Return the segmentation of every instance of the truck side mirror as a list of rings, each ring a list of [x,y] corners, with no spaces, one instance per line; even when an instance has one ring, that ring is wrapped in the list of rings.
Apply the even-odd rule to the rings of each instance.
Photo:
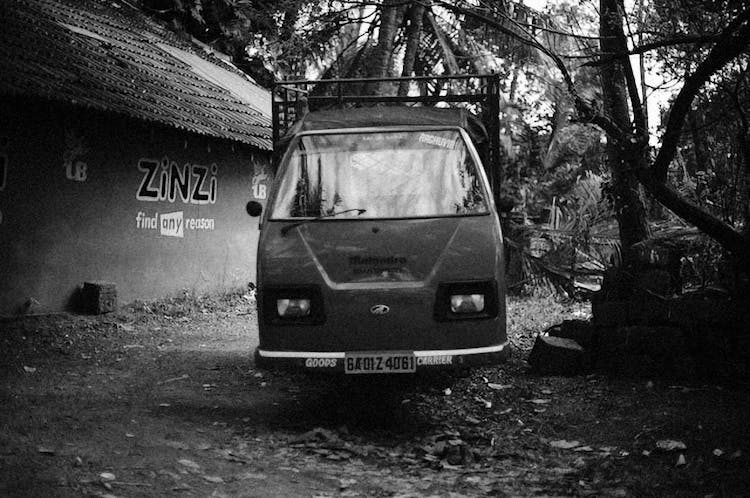
[[[262,204],[258,202],[253,200],[254,201],[249,201],[246,205],[246,213],[252,217],[256,217],[260,216],[263,210]]]

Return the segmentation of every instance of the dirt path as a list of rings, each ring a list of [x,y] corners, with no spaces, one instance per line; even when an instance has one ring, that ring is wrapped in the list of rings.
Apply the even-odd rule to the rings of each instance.
[[[618,380],[599,375],[569,378],[539,378],[526,374],[520,354],[506,366],[478,370],[467,376],[440,375],[411,379],[384,377],[370,381],[307,377],[297,374],[257,372],[250,356],[257,334],[252,305],[235,296],[231,301],[136,307],[115,316],[89,317],[66,315],[0,322],[3,360],[0,370],[0,496],[378,496],[425,497],[567,495],[618,496],[740,496],[748,493],[750,436],[747,426],[750,404],[747,393],[735,388],[643,379]],[[538,311],[519,303],[511,306],[510,325],[516,344],[528,344],[528,334],[543,325],[527,315]]]

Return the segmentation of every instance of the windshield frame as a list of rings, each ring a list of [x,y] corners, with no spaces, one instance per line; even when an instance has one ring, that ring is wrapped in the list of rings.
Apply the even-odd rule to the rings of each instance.
[[[301,221],[329,222],[334,221],[363,221],[392,220],[430,219],[443,218],[456,218],[486,216],[495,212],[494,198],[492,196],[483,163],[471,139],[466,130],[459,126],[444,125],[428,126],[412,125],[408,126],[382,126],[312,130],[298,133],[288,143],[279,163],[279,168],[275,176],[272,190],[266,205],[266,221],[296,222]],[[378,217],[370,217],[364,216],[340,218],[335,216],[281,217],[272,216],[272,212],[275,205],[281,182],[290,166],[290,158],[302,137],[317,135],[337,135],[371,133],[443,131],[458,131],[464,142],[470,156],[474,162],[481,187],[485,200],[486,209],[477,213],[428,215],[422,216]]]

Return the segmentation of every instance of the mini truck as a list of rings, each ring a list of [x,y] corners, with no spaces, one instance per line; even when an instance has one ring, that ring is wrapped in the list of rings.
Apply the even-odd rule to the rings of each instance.
[[[498,80],[496,75],[451,77],[300,81],[277,82],[272,93],[276,173],[265,208],[255,200],[248,203],[248,214],[261,217],[257,259],[259,345],[254,354],[260,368],[278,366],[352,374],[412,373],[427,369],[498,363],[509,355],[506,322],[503,237],[491,185],[498,182]],[[391,89],[403,83],[422,89],[417,96],[360,95],[358,88],[375,83]],[[473,108],[486,118],[483,123],[467,108],[450,107],[458,103]]]

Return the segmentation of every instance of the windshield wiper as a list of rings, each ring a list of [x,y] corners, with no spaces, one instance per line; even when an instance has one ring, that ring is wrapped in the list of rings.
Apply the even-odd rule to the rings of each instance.
[[[330,213],[318,216],[314,218],[307,219],[299,221],[283,227],[280,232],[283,237],[292,229],[305,224],[309,222],[312,222],[346,213],[351,212],[357,211],[358,215],[360,215],[366,212],[366,209],[362,209],[354,208]]]

